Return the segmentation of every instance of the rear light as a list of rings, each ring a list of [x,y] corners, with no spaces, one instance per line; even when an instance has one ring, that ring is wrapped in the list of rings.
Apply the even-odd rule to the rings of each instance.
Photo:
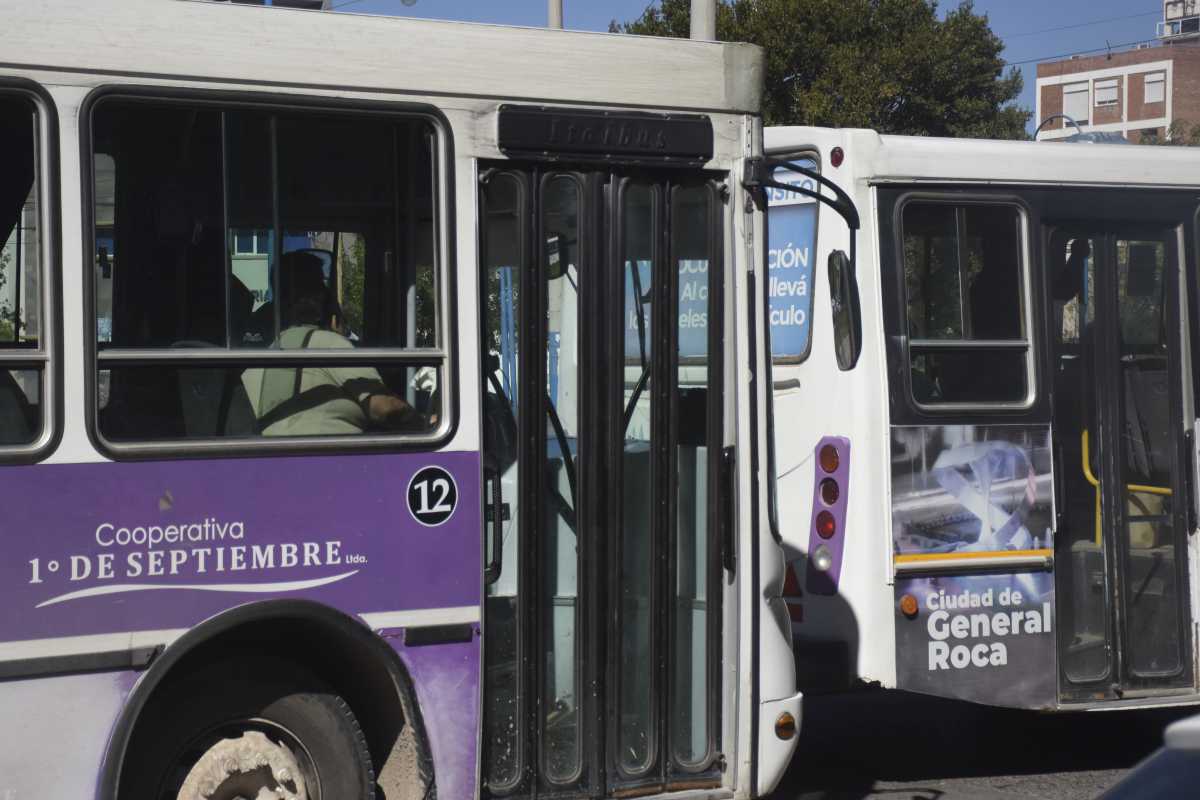
[[[811,595],[836,595],[838,588],[843,558],[849,477],[850,440],[844,437],[826,436],[819,441],[815,449],[815,460],[812,514],[810,521],[810,531],[807,551],[809,555],[806,573],[806,588]]]
[[[840,456],[837,448],[830,444],[822,446],[819,450],[819,462],[822,470],[826,473],[832,474],[837,471],[840,464]]]
[[[775,723],[775,731],[778,738],[785,741],[792,739],[795,735],[797,731],[797,725],[794,716],[788,712],[784,712],[780,714]]]
[[[828,571],[833,566],[833,559],[832,554],[826,545],[820,545],[813,551],[810,562],[817,570],[823,573]]]
[[[837,526],[835,518],[829,511],[822,511],[817,515],[816,530],[819,536],[823,539],[831,539],[836,532]]]
[[[830,162],[832,166],[836,168],[841,166],[844,160],[844,150],[840,147],[835,147],[831,150],[830,157]]]

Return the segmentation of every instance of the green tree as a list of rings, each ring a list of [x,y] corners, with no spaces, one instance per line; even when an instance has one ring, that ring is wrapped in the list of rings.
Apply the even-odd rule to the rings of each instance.
[[[752,42],[765,48],[766,68],[763,113],[766,124],[872,128],[883,133],[1016,139],[1027,138],[1025,126],[1032,113],[1013,104],[1024,84],[1017,68],[1004,69],[1003,43],[990,29],[987,16],[976,14],[969,0],[939,19],[937,0],[721,0],[718,5],[717,35],[720,40]],[[687,37],[690,0],[661,0],[631,22],[610,24],[610,31],[645,35]]]
[[[342,294],[340,304],[345,323],[351,331],[361,336],[364,330],[364,316],[363,305],[365,289],[365,237],[358,234],[351,233],[343,235],[340,257],[339,270]]]
[[[15,342],[17,337],[16,322],[16,314],[6,302],[0,305],[0,342]],[[13,255],[0,241],[0,290],[8,283],[8,274],[12,265]]]
[[[1137,143],[1141,144],[1171,146],[1200,146],[1200,124],[1194,124],[1186,120],[1173,120],[1167,131],[1165,136],[1159,136],[1157,132],[1150,134],[1143,134]]]

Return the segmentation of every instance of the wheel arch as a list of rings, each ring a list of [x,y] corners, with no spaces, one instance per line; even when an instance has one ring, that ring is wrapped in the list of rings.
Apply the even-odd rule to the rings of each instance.
[[[338,610],[314,601],[290,599],[251,603],[222,612],[193,627],[169,645],[138,680],[122,708],[107,743],[97,794],[98,800],[118,800],[123,768],[128,758],[133,735],[147,705],[161,691],[169,690],[171,677],[183,675],[236,652],[288,653],[298,640],[307,645],[288,657],[326,681],[346,699],[363,730],[377,775],[382,768],[401,729],[412,724],[423,767],[432,782],[433,766],[429,743],[415,688],[407,669],[397,652],[362,622]]]

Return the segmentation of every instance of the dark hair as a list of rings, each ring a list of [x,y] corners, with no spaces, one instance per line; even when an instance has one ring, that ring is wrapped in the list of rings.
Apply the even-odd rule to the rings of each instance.
[[[290,252],[282,256],[280,278],[283,323],[287,326],[299,324],[308,324],[320,326],[327,324],[331,316],[332,305],[322,263],[318,257],[306,252]]]

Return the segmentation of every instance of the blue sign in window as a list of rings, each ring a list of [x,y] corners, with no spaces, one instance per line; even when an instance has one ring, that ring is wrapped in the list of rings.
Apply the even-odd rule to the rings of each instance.
[[[802,360],[807,356],[811,338],[811,320],[817,214],[816,203],[808,197],[781,189],[768,189],[769,232],[768,241],[768,284],[772,355],[775,360],[791,361]],[[815,183],[810,179],[789,170],[778,170],[775,176],[776,181],[815,190]],[[811,162],[799,161],[802,166],[810,166]]]

